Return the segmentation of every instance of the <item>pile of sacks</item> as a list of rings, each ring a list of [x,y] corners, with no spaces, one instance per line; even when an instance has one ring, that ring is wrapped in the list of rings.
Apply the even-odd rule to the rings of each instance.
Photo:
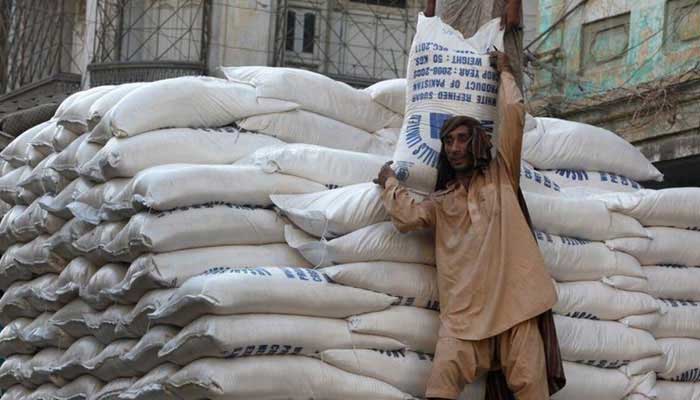
[[[650,234],[650,239],[636,238],[610,240],[606,243],[611,248],[631,254],[641,263],[643,272],[648,282],[648,293],[656,298],[661,309],[659,315],[631,318],[628,325],[650,331],[656,339],[664,354],[663,362],[656,368],[658,381],[655,389],[659,400],[686,399],[700,399],[700,281],[700,232],[700,218],[698,211],[700,204],[700,188],[677,188],[661,190],[642,190],[637,192],[609,196],[606,201],[610,209],[635,218],[644,225]]]
[[[535,230],[535,235],[552,278],[556,281],[558,301],[554,308],[557,331],[568,380],[566,388],[553,397],[560,399],[604,399],[609,400],[654,398],[655,371],[663,358],[663,351],[647,327],[632,324],[633,320],[659,317],[661,307],[649,293],[649,286],[642,267],[635,257],[608,244],[616,241],[637,240],[649,241],[651,233],[635,218],[608,208],[603,197],[637,191],[642,187],[636,182],[660,179],[661,175],[635,148],[613,133],[593,126],[548,118],[527,119],[523,143],[523,165],[521,169],[521,183]]]
[[[0,299],[0,343],[2,400],[251,398],[410,399],[424,397],[439,325],[433,241],[431,232],[397,233],[381,203],[379,188],[370,182],[395,148],[406,102],[406,80],[384,81],[362,91],[306,71],[261,67],[223,68],[224,79],[191,77],[88,89],[66,99],[52,120],[26,131],[1,152],[0,289],[6,291]],[[569,383],[557,399],[696,399],[698,311],[697,234],[700,194],[692,189],[646,191],[636,182],[662,179],[660,173],[632,146],[602,128],[542,117],[527,121],[520,178],[539,244],[560,296],[554,315]],[[469,385],[463,398],[483,398],[483,386]]]
[[[237,120],[237,124],[243,129],[269,135],[288,143],[302,143],[349,151],[384,155],[392,153],[397,142],[398,130],[402,124],[405,105],[405,80],[399,79],[381,82],[365,90],[357,90],[347,85],[318,74],[302,70],[286,68],[244,67],[225,67],[220,69],[220,74],[231,82],[252,87],[258,103],[264,106],[271,102],[285,102],[294,106],[286,110],[268,111]]]
[[[425,234],[405,238],[393,230],[378,200],[378,188],[368,183],[391,154],[402,117],[385,106],[400,103],[404,95],[389,81],[364,92],[306,71],[264,68],[226,71],[237,80],[187,77],[150,83],[94,88],[68,97],[50,122],[26,131],[1,153],[0,197],[9,206],[0,223],[0,242],[5,250],[0,265],[2,331],[0,335],[0,388],[6,391],[1,399],[109,399],[254,397],[263,394],[297,397],[409,399],[423,394],[437,327],[432,240]],[[320,271],[286,242],[315,244],[271,208],[273,196],[323,196],[298,209],[320,204],[352,202],[350,209],[374,213],[369,219],[346,215],[326,224],[306,219],[328,239],[352,234],[374,242],[374,246],[339,248],[333,257],[355,266]],[[368,146],[348,149],[360,140],[319,142],[333,133],[299,129],[303,121],[278,125],[274,137],[258,127],[259,134],[229,124],[252,127],[251,119],[276,121],[292,118],[317,121],[321,130],[334,125],[347,131],[350,122]],[[329,98],[299,97],[300,90],[274,92],[277,83],[292,81],[315,87]],[[419,287],[380,289],[371,283],[394,284],[386,275],[397,269],[408,271],[403,281]],[[406,337],[401,322],[407,317],[423,322]],[[365,115],[362,120],[342,119],[343,115]],[[356,285],[342,285],[346,278],[359,280]]]
[[[392,227],[380,203],[378,188],[369,182],[395,149],[406,103],[406,81],[385,81],[361,91],[317,74],[299,70],[253,67],[222,69],[224,79],[187,77],[150,83],[96,88],[72,96],[61,105],[52,123],[70,135],[55,146],[55,132],[46,146],[34,145],[38,131],[26,132],[0,156],[15,168],[28,163],[50,182],[63,182],[63,186],[44,191],[23,185],[27,169],[1,176],[0,185],[15,194],[1,225],[8,228],[0,278],[9,285],[1,303],[5,327],[0,335],[0,353],[9,357],[0,369],[0,387],[9,389],[2,399],[42,399],[251,398],[410,399],[423,396],[439,326],[432,239],[428,231],[403,236]],[[45,193],[34,208],[43,218],[40,225],[24,217],[24,207]],[[487,80],[495,80],[485,57],[468,56],[488,69]],[[36,148],[56,155],[40,166]],[[17,237],[27,225],[43,230],[35,235]],[[494,82],[475,85],[493,93]],[[285,217],[272,212],[273,200]]]
[[[700,318],[700,275],[699,228],[700,191],[694,187],[657,190],[642,189],[637,181],[659,180],[662,176],[630,146],[609,132],[587,125],[545,118],[528,120],[529,129],[524,138],[523,158],[532,165],[523,165],[521,183],[525,190],[540,246],[553,278],[558,281],[559,299],[554,311],[570,318],[558,317],[556,321],[564,358],[571,361],[608,368],[607,375],[613,377],[613,371],[619,372],[604,393],[595,393],[596,398],[614,399],[630,393],[636,398],[657,398],[661,400],[700,399],[700,356],[698,322]],[[586,384],[596,377],[590,368],[588,378],[582,373],[568,373],[569,385],[562,395],[579,384],[584,399],[605,386]],[[540,194],[556,201],[542,208]],[[654,387],[648,371],[655,371],[657,381]]]

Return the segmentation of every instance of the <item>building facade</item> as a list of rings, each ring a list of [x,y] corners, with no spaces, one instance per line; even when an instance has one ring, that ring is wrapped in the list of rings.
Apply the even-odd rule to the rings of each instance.
[[[226,0],[217,2],[213,14],[210,65],[264,65],[285,66],[310,69],[358,86],[364,86],[380,80],[404,76],[409,49],[415,30],[416,15],[425,6],[423,0]]]
[[[215,5],[213,26],[210,65],[263,65],[286,66],[310,69],[357,86],[364,86],[380,80],[405,76],[406,63],[415,29],[417,15],[425,8],[425,0],[226,0]],[[533,39],[537,33],[537,17],[539,0],[524,0],[525,41]]]
[[[215,74],[218,66],[255,65],[289,66],[311,69],[357,85],[366,85],[378,80],[403,76],[418,11],[424,7],[424,0],[9,0],[3,3],[8,34],[0,29],[0,40],[4,45],[0,73],[0,94],[7,94],[67,73],[83,87],[140,80],[150,80],[189,74]]]
[[[149,80],[189,74],[216,74],[217,66],[258,65],[288,66],[314,70],[358,86],[368,85],[378,80],[403,77],[418,13],[425,7],[425,0],[9,0],[4,3],[8,33],[0,38],[9,58],[0,60],[0,95],[39,85],[46,80],[55,80],[60,74],[83,87],[140,80]],[[526,32],[535,34],[536,1],[526,0]]]
[[[700,0],[648,0],[638,1],[614,0],[540,0],[538,25],[541,38],[527,49],[533,81],[528,94],[533,113],[580,121],[609,128],[634,144],[665,173],[667,186],[700,185],[700,69]]]

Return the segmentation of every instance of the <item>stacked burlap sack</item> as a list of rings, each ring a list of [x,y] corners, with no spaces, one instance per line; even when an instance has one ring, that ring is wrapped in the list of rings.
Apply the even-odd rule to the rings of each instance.
[[[650,238],[608,240],[607,244],[610,248],[626,252],[638,259],[648,281],[649,293],[657,299],[661,309],[660,315],[631,318],[628,325],[648,330],[654,335],[664,354],[664,360],[656,369],[658,377],[656,389],[659,400],[683,399],[695,400],[700,398],[700,302],[700,271],[697,267],[700,263],[700,234],[697,229],[700,225],[700,190],[696,188],[675,188],[660,190],[644,190],[633,193],[608,196],[606,201],[610,209],[635,218],[650,232]]]
[[[558,399],[595,399],[653,398],[656,366],[663,360],[663,351],[648,328],[630,323],[634,319],[659,318],[661,307],[651,295],[646,276],[638,260],[630,254],[605,245],[617,241],[649,241],[652,234],[633,217],[608,209],[601,196],[637,191],[642,187],[636,182],[660,179],[661,175],[642,155],[638,150],[613,133],[593,126],[548,118],[537,118],[526,121],[528,130],[524,136],[521,183],[535,230],[535,235],[550,273],[556,282],[558,301],[554,308],[558,336],[567,375],[567,386],[554,397]]]
[[[271,101],[283,101],[297,105],[292,109],[266,112],[236,121],[241,128],[272,136],[288,143],[302,143],[358,152],[386,155],[392,153],[396,144],[399,129],[403,121],[405,102],[405,81],[400,79],[382,82],[362,91],[327,77],[309,71],[287,68],[257,67],[224,67],[219,72],[229,81],[253,87],[259,103],[264,104]]]
[[[70,299],[66,298],[56,299],[45,293],[55,286],[61,273],[77,254],[72,246],[73,238],[89,231],[90,225],[77,222],[69,211],[59,206],[71,202],[71,194],[74,189],[85,190],[90,184],[77,179],[76,160],[87,161],[96,149],[81,145],[80,137],[87,131],[87,114],[93,102],[111,91],[113,87],[102,87],[79,93],[65,100],[52,120],[27,130],[3,150],[0,156],[6,166],[0,179],[3,200],[13,206],[0,222],[3,256],[0,262],[0,284],[6,291],[0,301],[0,316],[5,327],[0,334],[0,353],[8,359],[0,368],[0,378],[2,389],[9,389],[4,398],[42,398],[55,393],[57,398],[68,398],[77,390],[94,390],[99,381],[90,377],[82,377],[59,391],[59,387],[68,382],[60,378],[50,379],[48,369],[77,340],[51,323],[55,313]],[[59,165],[66,168],[53,168]]]
[[[285,227],[285,239],[314,269],[290,268],[216,269],[186,281],[169,299],[148,316],[155,323],[169,323],[184,326],[176,338],[164,345],[158,355],[175,363],[191,362],[164,382],[164,391],[188,398],[274,398],[278,396],[293,398],[392,399],[424,397],[439,325],[432,232],[400,234],[392,225],[381,203],[379,187],[370,183],[393,150],[398,137],[388,129],[404,125],[397,146],[405,145],[410,117],[403,118],[404,109],[417,111],[407,104],[415,102],[403,79],[379,83],[359,92],[312,74],[289,69],[225,68],[222,73],[231,81],[254,85],[260,102],[283,99],[301,105],[297,110],[252,117],[237,122],[242,128],[270,135],[295,144],[261,149],[237,162],[237,166],[255,166],[266,172],[290,175],[319,183],[335,190],[294,195],[276,194],[270,197],[280,212],[292,222]],[[461,104],[458,110],[437,98],[422,108],[441,107],[440,119],[466,108],[493,119],[494,104],[485,107]],[[493,80],[494,72],[483,55],[491,42],[482,38],[454,47],[474,49],[473,56]],[[413,157],[432,163],[433,150],[413,141]],[[390,138],[389,151],[378,151],[379,138]],[[425,18],[418,19],[423,31],[445,32],[425,25]],[[416,37],[412,55],[425,37]],[[410,62],[409,75],[416,66]],[[497,31],[495,22],[489,31]]]
[[[431,238],[426,234],[404,236],[395,231],[381,205],[378,187],[369,182],[389,157],[307,144],[296,144],[262,148],[234,164],[239,168],[257,168],[270,174],[283,174],[337,189],[306,194],[277,194],[270,196],[282,212],[309,234],[289,224],[285,230],[286,241],[308,260],[289,267],[216,268],[185,281],[168,300],[148,315],[151,322],[182,327],[179,333],[158,351],[159,358],[181,366],[180,370],[162,383],[163,392],[186,398],[271,398],[275,397],[359,399],[363,398],[406,399],[423,396],[437,329],[436,296]],[[398,278],[405,271],[403,282],[408,288],[395,287],[386,274],[393,270]],[[403,318],[421,319],[411,332],[403,333]],[[331,270],[300,268],[307,266],[318,267],[345,260],[336,273]],[[331,245],[341,241],[332,261],[325,255],[325,244]],[[346,272],[357,281],[342,280],[339,275]],[[316,247],[317,258],[301,248]],[[130,389],[125,396],[138,392]]]
[[[390,128],[402,117],[372,100],[372,96],[316,74],[279,70],[280,77],[294,74],[339,93],[325,103],[337,112],[342,108],[361,109],[373,124],[362,127],[367,149],[386,156],[349,151],[339,142],[340,150],[303,145],[289,145],[269,135],[253,133],[227,125],[261,114],[271,114],[273,121],[294,110],[313,109],[313,105],[295,103],[295,99],[264,99],[256,94],[254,85],[211,78],[186,78],[91,89],[69,97],[51,122],[25,132],[2,153],[4,174],[0,179],[2,197],[11,206],[0,224],[4,249],[0,274],[5,293],[0,301],[4,328],[0,334],[0,353],[8,359],[0,368],[0,386],[8,391],[1,398],[61,399],[172,398],[193,389],[189,378],[164,384],[167,378],[186,377],[195,370],[207,383],[216,372],[223,382],[249,381],[252,386],[234,385],[232,394],[218,386],[194,385],[206,397],[241,395],[260,392],[262,383],[243,376],[275,376],[297,386],[294,393],[282,380],[272,393],[305,397],[330,390],[329,398],[362,398],[380,392],[387,398],[411,398],[389,383],[348,372],[303,354],[318,354],[321,350],[385,349],[371,356],[396,358],[406,346],[391,337],[354,333],[343,318],[384,310],[397,300],[392,296],[338,285],[309,268],[310,264],[284,242],[285,220],[272,210],[271,194],[304,194],[371,180],[391,152],[398,130]],[[323,159],[339,160],[340,171],[325,169]],[[201,346],[204,329],[219,346]],[[286,355],[278,358],[237,358],[252,355]],[[286,140],[315,142],[314,136],[303,136]],[[429,359],[426,355],[408,354],[409,361]],[[276,71],[260,68],[276,79]],[[350,177],[346,171],[361,171]]]
[[[369,183],[393,149],[402,116],[405,90],[396,88],[402,81],[382,83],[362,92],[308,71],[267,68],[223,69],[230,91],[219,91],[215,80],[207,80],[206,93],[214,99],[203,107],[192,105],[193,92],[181,89],[182,82],[165,81],[145,86],[137,102],[120,101],[90,133],[91,142],[103,143],[112,136],[129,140],[146,131],[170,127],[204,128],[235,122],[247,132],[254,131],[295,144],[261,147],[228,166],[173,164],[203,161],[168,157],[163,162],[151,163],[159,148],[143,153],[150,169],[130,168],[136,174],[112,172],[123,156],[97,155],[80,169],[83,175],[102,184],[70,204],[71,213],[99,225],[80,246],[113,262],[130,262],[128,269],[112,268],[108,275],[118,278],[96,289],[82,291],[106,302],[102,336],[111,336],[112,342],[141,340],[130,348],[125,344],[118,360],[152,370],[141,378],[122,376],[109,382],[95,398],[257,398],[406,399],[423,396],[438,325],[431,235],[427,232],[403,236],[382,215],[377,218],[344,220],[306,232],[290,225],[284,227],[284,239],[299,251],[288,258],[265,259],[269,252],[257,253],[260,237],[278,239],[280,219],[271,220],[246,208],[239,225],[222,219],[221,214],[207,214],[206,231],[198,230],[195,217],[175,219],[174,214],[201,212],[211,206],[259,207],[271,204],[271,195],[319,194],[333,196],[332,205],[347,203],[349,212],[366,212],[361,203],[370,201],[378,211],[378,189]],[[65,330],[78,331],[85,325],[79,318],[94,306],[82,298],[60,317]],[[171,225],[180,226],[177,237],[160,240],[143,237],[141,225],[150,222],[161,227],[152,231],[163,233]],[[387,274],[406,270],[401,287]],[[308,269],[343,262],[336,272]],[[187,246],[248,246],[224,250],[208,247],[187,250]],[[171,94],[174,99],[161,101],[155,88]],[[408,332],[404,328],[406,317],[418,322]],[[324,192],[325,187],[339,187],[338,191]],[[474,56],[485,66],[487,58]],[[350,272],[347,282],[339,275]]]
[[[493,71],[484,57],[472,53],[467,61],[480,67],[479,94],[483,104],[443,104],[420,91],[430,85],[414,84],[423,69],[409,68],[409,80],[384,81],[362,91],[307,71],[262,67],[224,68],[225,79],[191,77],[90,89],[67,98],[51,121],[26,131],[1,153],[0,193],[4,215],[0,223],[0,288],[7,290],[0,300],[0,355],[8,359],[0,368],[0,388],[8,389],[1,399],[213,399],[248,398],[409,399],[423,397],[439,327],[432,232],[397,233],[381,203],[379,187],[369,182],[394,150],[398,173],[421,181],[417,188],[430,188],[434,178],[438,138],[421,118],[443,118],[430,110],[473,115],[489,126],[494,120]],[[525,134],[521,180],[540,247],[559,294],[555,319],[569,384],[556,399],[648,399],[663,393],[693,393],[692,383],[656,382],[655,370],[665,379],[693,380],[696,373],[675,361],[694,339],[694,269],[645,266],[665,263],[697,265],[694,246],[680,246],[657,226],[669,226],[689,244],[696,232],[680,229],[699,225],[686,214],[666,223],[663,219],[680,202],[697,211],[697,195],[641,191],[638,182],[662,178],[637,150],[610,132],[586,125],[551,119],[532,119]],[[478,54],[495,42],[492,25],[468,43]],[[668,193],[669,199],[658,203],[650,193]],[[659,248],[674,257],[647,257]],[[418,20],[436,33],[435,20]],[[665,215],[654,220],[637,208]],[[628,197],[648,206],[629,206]],[[415,141],[422,129],[429,141]],[[462,48],[462,43],[432,49]],[[654,297],[684,301],[659,302]],[[484,396],[470,391],[465,398]],[[425,57],[419,50],[410,57]]]

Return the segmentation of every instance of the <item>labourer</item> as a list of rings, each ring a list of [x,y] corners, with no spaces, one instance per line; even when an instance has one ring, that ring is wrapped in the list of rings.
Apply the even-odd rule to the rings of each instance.
[[[524,108],[506,53],[494,52],[490,57],[501,77],[497,101],[500,136],[496,156],[492,158],[490,137],[475,118],[455,116],[445,122],[440,133],[442,144],[436,190],[424,200],[418,202],[399,181],[389,163],[383,166],[375,182],[383,187],[383,202],[395,226],[402,232],[434,228],[441,326],[431,375],[428,382],[426,397],[430,399],[456,399],[465,385],[487,372],[496,370],[505,376],[503,387],[487,387],[487,398],[496,399],[545,400],[564,385],[564,377],[551,311],[556,299],[556,292],[530,227],[519,184]]]

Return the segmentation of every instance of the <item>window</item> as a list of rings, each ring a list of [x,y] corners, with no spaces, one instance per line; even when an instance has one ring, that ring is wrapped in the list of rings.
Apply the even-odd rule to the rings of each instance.
[[[287,21],[286,44],[286,50],[290,51],[294,51],[295,24],[296,22],[296,13],[291,10],[287,12]]]
[[[298,53],[313,54],[314,52],[316,36],[316,14],[312,11],[288,10],[287,15],[287,21],[286,50]]]
[[[303,39],[302,52],[307,53],[313,53],[315,32],[315,24],[316,18],[315,14],[311,13],[306,13],[304,16],[304,24]]]
[[[406,0],[350,0],[351,2],[368,4],[369,5],[375,5],[391,7],[406,8]]]

